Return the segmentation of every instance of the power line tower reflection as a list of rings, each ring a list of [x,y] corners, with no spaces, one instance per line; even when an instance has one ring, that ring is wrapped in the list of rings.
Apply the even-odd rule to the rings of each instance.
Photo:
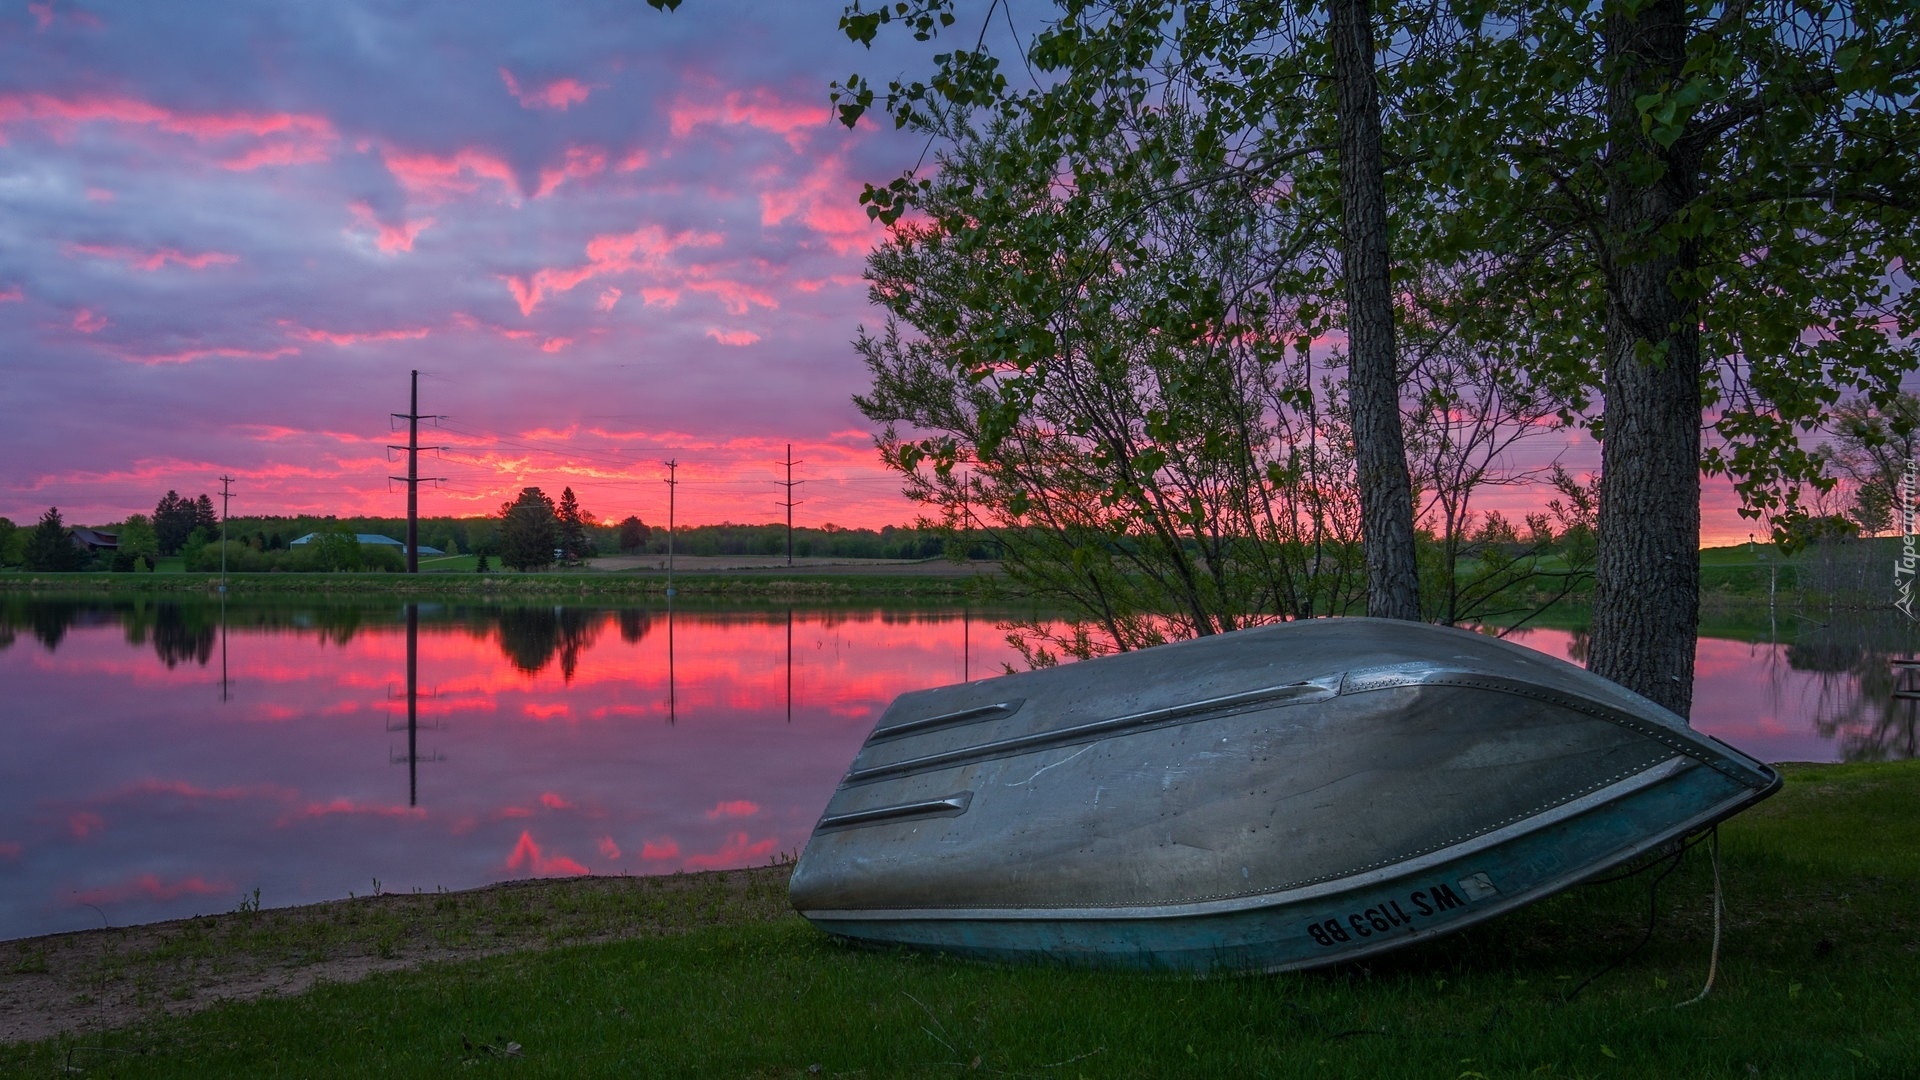
[[[405,755],[394,755],[390,749],[390,764],[406,763],[409,770],[409,807],[418,806],[417,767],[420,762],[445,762],[445,757],[436,751],[423,758],[419,755],[418,744],[419,727],[417,707],[418,628],[418,604],[406,604],[406,714],[407,750]],[[398,730],[398,726],[390,720],[387,727],[390,733]]]
[[[229,701],[229,689],[227,635],[228,630],[227,595],[223,585],[220,594],[220,641],[221,663],[221,699],[223,703]]]
[[[793,630],[793,607],[789,605],[786,612],[786,719],[789,725],[792,721],[793,698],[792,685],[793,659],[792,654]]]

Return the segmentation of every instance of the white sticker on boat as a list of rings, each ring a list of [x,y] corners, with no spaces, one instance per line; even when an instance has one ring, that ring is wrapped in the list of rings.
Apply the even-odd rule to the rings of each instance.
[[[1485,872],[1478,872],[1461,879],[1457,883],[1461,891],[1470,902],[1477,902],[1491,896],[1497,895],[1499,891]]]

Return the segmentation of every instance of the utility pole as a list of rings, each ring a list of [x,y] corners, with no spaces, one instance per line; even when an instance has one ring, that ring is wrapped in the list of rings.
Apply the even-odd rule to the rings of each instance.
[[[792,497],[794,487],[807,481],[794,481],[791,474],[793,465],[802,463],[791,458],[792,447],[790,442],[787,446],[786,460],[778,463],[786,465],[786,480],[781,485],[786,488],[786,500],[778,504],[784,506],[787,512],[787,542],[786,563],[790,568],[793,564],[793,507],[798,504]]]
[[[442,419],[442,416],[423,416],[418,413],[418,370],[411,373],[410,410],[405,414],[391,414],[394,418],[405,419],[409,422],[409,443],[405,446],[388,445],[389,450],[406,450],[408,454],[408,468],[406,477],[389,476],[390,480],[403,481],[408,485],[406,557],[406,573],[418,574],[418,485],[423,478],[418,476],[418,453],[423,449],[443,451],[444,447],[419,447],[418,442],[418,422],[422,419]],[[446,478],[430,477],[425,480],[440,481]]]
[[[222,494],[223,500],[222,504],[221,535],[222,544],[221,581],[219,590],[223,595],[227,590],[227,523],[229,504],[232,493],[229,488],[234,478],[226,474],[219,478],[223,486]]]
[[[673,580],[674,568],[674,517],[675,497],[677,486],[676,472],[677,468],[677,459],[664,462],[669,470],[669,478],[665,481],[669,487],[669,546],[668,577],[666,594],[670,599],[674,594]],[[671,622],[669,636],[671,640]]]

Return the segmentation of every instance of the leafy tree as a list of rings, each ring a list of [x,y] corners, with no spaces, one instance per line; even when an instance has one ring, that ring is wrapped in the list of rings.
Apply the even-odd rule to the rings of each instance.
[[[883,459],[908,477],[907,493],[932,511],[927,521],[957,539],[985,530],[1003,551],[1006,573],[1022,588],[1085,617],[1057,640],[1037,643],[1031,657],[1141,646],[1285,617],[1347,610],[1361,585],[1352,456],[1346,418],[1308,346],[1320,317],[1281,286],[1315,271],[1284,254],[1301,245],[1298,207],[1223,185],[1204,185],[1122,214],[1117,205],[1138,193],[1095,169],[1124,169],[1132,147],[1124,132],[1081,148],[1082,175],[1103,177],[1062,194],[1049,156],[1031,149],[1032,126],[997,120],[980,132],[956,127],[937,176],[914,196],[927,223],[902,223],[868,261],[871,296],[887,309],[887,325],[855,342],[872,375],[872,389],[855,403],[884,429],[878,439]],[[1201,169],[1215,162],[1202,119],[1170,108],[1155,118],[1154,137]],[[1089,221],[1125,219],[1096,232]]]
[[[559,538],[559,525],[554,504],[537,486],[523,489],[516,501],[503,504],[500,516],[500,557],[503,566],[520,571],[543,569],[552,565]]]
[[[635,515],[630,515],[618,524],[618,546],[622,552],[633,552],[643,549],[649,540],[652,530]]]
[[[193,502],[182,497],[175,491],[169,490],[157,504],[152,521],[158,544],[158,551],[160,555],[170,556],[178,553],[195,527],[196,509]]]
[[[564,488],[555,516],[557,525],[557,546],[566,565],[577,566],[594,553],[593,544],[588,536],[582,512],[570,486]]]
[[[1451,48],[1430,51],[1407,68],[1406,143],[1418,148],[1435,251],[1491,253],[1481,295],[1499,300],[1500,324],[1476,328],[1491,339],[1517,321],[1542,346],[1527,358],[1541,372],[1573,384],[1572,409],[1597,396],[1603,461],[1590,667],[1685,715],[1690,704],[1697,617],[1700,470],[1731,475],[1750,516],[1772,516],[1781,539],[1799,512],[1798,484],[1828,482],[1801,438],[1848,392],[1886,406],[1916,362],[1909,336],[1920,326],[1920,300],[1904,277],[1920,238],[1909,166],[1920,151],[1920,116],[1913,108],[1920,52],[1911,3],[1861,0],[1811,7],[1788,0],[1706,6],[1675,0],[1610,0],[1598,5],[1512,0],[1455,8]]]
[[[42,517],[28,538],[24,554],[24,565],[27,570],[37,572],[72,572],[81,569],[85,555],[74,546],[70,532],[64,525],[57,507],[51,507]]]
[[[159,546],[157,535],[149,518],[141,514],[132,514],[116,531],[118,539],[114,565],[114,570],[133,570],[142,564],[148,568],[153,566],[158,557]]]
[[[355,532],[343,526],[337,526],[319,531],[308,543],[319,569],[325,571],[360,571],[366,566],[363,550]]]
[[[1403,267],[1473,269],[1459,311],[1472,341],[1527,367],[1560,397],[1563,418],[1590,424],[1602,441],[1604,483],[1598,514],[1592,668],[1684,714],[1689,706],[1698,593],[1699,469],[1729,473],[1753,515],[1772,515],[1781,529],[1798,513],[1797,483],[1826,481],[1801,437],[1847,392],[1886,404],[1915,362],[1910,337],[1920,325],[1920,295],[1906,275],[1920,231],[1907,172],[1920,151],[1920,37],[1904,0],[1694,5],[1678,0],[1619,0],[1574,4],[1535,0],[1461,1],[1392,8],[1378,36],[1395,54],[1379,71],[1394,251]],[[887,104],[897,120],[931,129],[973,111],[1029,119],[1074,193],[1097,198],[1106,175],[1080,168],[1084,145],[1130,123],[1143,134],[1122,180],[1148,182],[1120,217],[1197,185],[1261,177],[1306,205],[1330,206],[1324,154],[1339,123],[1316,70],[1320,20],[1313,4],[1218,5],[1162,0],[1074,0],[1030,42],[1025,59],[1050,81],[1016,93],[991,55],[960,47],[940,56],[934,78],[893,83]],[[1181,101],[1204,103],[1210,142],[1229,148],[1228,168],[1192,170],[1145,123]],[[891,21],[928,36],[952,20],[949,0],[850,10],[841,23],[858,40]],[[915,207],[930,181],[908,175],[866,194],[871,212],[888,221]],[[837,90],[849,121],[874,102],[873,88],[856,78]]]
[[[1832,471],[1851,484],[1853,504],[1848,512],[1862,532],[1872,535],[1903,528],[1905,523],[1896,521],[1902,474],[1910,468],[1920,468],[1920,396],[1904,393],[1883,409],[1864,399],[1854,399],[1835,408],[1828,425],[1835,441],[1822,445],[1819,452]]]

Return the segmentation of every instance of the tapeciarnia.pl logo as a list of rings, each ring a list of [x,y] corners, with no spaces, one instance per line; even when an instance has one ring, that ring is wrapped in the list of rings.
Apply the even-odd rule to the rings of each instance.
[[[1913,607],[1916,570],[1920,568],[1920,554],[1915,550],[1920,543],[1920,506],[1916,506],[1916,496],[1920,494],[1920,460],[1910,460],[1906,465],[1898,482],[1896,496],[1901,538],[1901,551],[1894,568],[1896,596],[1895,606],[1912,619],[1916,617]]]

